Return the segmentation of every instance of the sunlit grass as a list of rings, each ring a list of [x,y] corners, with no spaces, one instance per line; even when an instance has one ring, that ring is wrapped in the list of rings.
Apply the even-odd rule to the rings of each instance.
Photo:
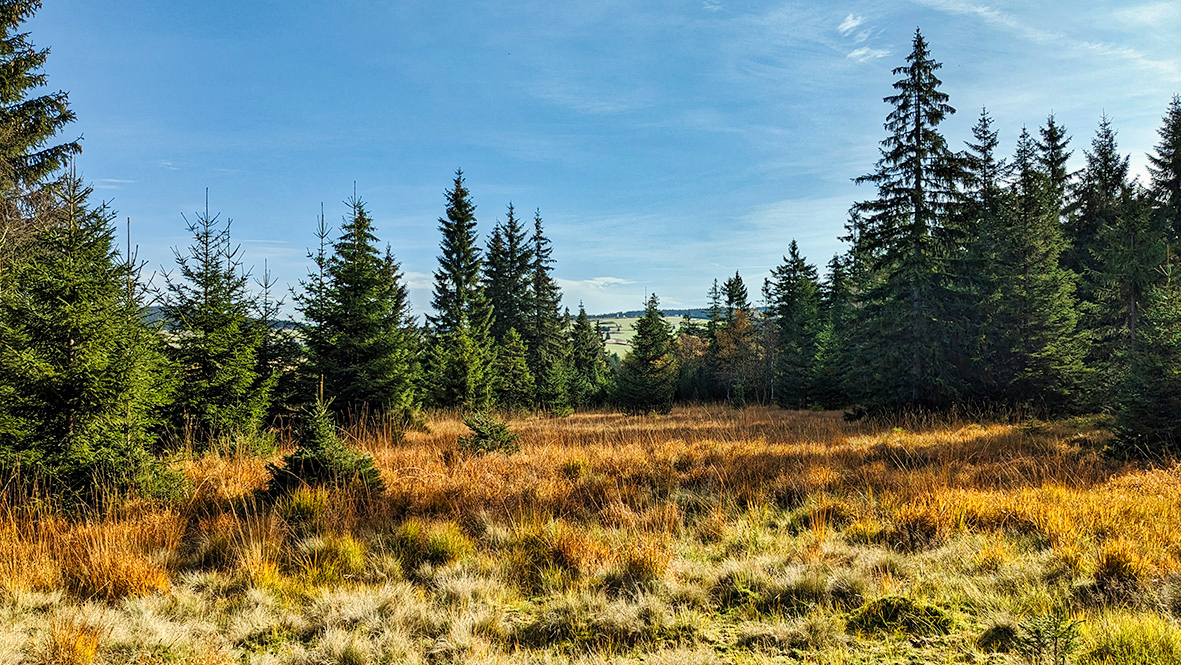
[[[659,418],[584,412],[565,418],[526,417],[510,421],[522,447],[518,454],[467,455],[456,450],[456,438],[468,431],[458,413],[434,413],[426,431],[349,430],[343,439],[373,455],[388,490],[381,496],[362,496],[341,488],[302,489],[272,504],[261,497],[268,459],[221,453],[178,459],[189,489],[172,506],[117,499],[101,512],[63,516],[48,502],[8,500],[0,517],[0,663],[57,660],[119,662],[602,662],[606,661],[765,662],[794,657],[810,662],[874,662],[900,658],[957,662],[986,658],[1014,661],[1022,623],[1067,613],[1083,620],[1077,651],[1083,662],[1134,662],[1145,653],[1173,659],[1181,597],[1181,467],[1150,468],[1116,463],[1100,454],[1108,435],[1099,419],[1017,425],[916,419],[887,423],[848,422],[839,414],[700,405]],[[940,628],[904,639],[895,634],[930,624]],[[888,615],[883,631],[867,618]]]

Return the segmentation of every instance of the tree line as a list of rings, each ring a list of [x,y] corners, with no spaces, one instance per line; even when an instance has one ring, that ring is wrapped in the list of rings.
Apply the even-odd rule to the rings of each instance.
[[[921,32],[895,82],[878,163],[858,181],[876,189],[875,197],[853,204],[846,227],[849,250],[832,258],[823,279],[794,242],[762,287],[762,305],[755,306],[739,273],[710,288],[707,320],[685,319],[675,331],[660,315],[658,297],[650,295],[627,357],[615,362],[583,307],[574,317],[564,307],[540,210],[525,222],[510,203],[481,245],[473,199],[459,170],[445,193],[430,314],[421,322],[410,313],[407,286],[391,247],[381,245],[370,212],[354,193],[339,228],[331,229],[321,211],[308,274],[290,294],[301,319],[293,328],[280,319],[283,303],[266,268],[256,279],[231,236],[231,221],[205,210],[185,220],[192,239],[156,288],[145,287],[134,251],[116,240],[115,215],[68,166],[80,142],[48,145],[73,118],[65,92],[37,96],[47,50],[36,50],[19,28],[40,3],[2,1],[0,199],[0,467],[22,470],[81,497],[101,485],[150,487],[162,477],[155,453],[177,444],[258,450],[272,441],[271,426],[291,416],[302,422],[308,445],[287,458],[288,468],[322,468],[328,454],[376,479],[375,470],[336,442],[331,422],[417,427],[421,407],[566,413],[576,408],[608,404],[632,412],[667,412],[676,400],[776,403],[786,408],[840,408],[854,415],[974,408],[1023,415],[1105,410],[1116,413],[1122,453],[1167,454],[1179,430],[1181,319],[1172,246],[1181,226],[1181,100],[1173,97],[1144,184],[1131,179],[1109,119],[1103,118],[1079,173],[1067,172],[1071,139],[1052,115],[1036,132],[1022,131],[1012,158],[999,156],[999,134],[984,110],[963,150],[953,150],[938,129],[952,109]],[[160,322],[146,315],[151,304],[160,305]]]
[[[852,205],[846,226],[848,250],[831,258],[824,279],[792,242],[783,261],[763,284],[763,308],[751,308],[739,274],[710,289],[710,316],[706,327],[683,324],[672,351],[679,361],[678,396],[773,401],[791,408],[843,408],[859,414],[967,409],[1020,416],[1103,411],[1115,414],[1120,453],[1151,456],[1170,452],[1181,430],[1181,312],[1178,301],[1176,242],[1181,231],[1181,98],[1174,96],[1165,113],[1145,183],[1130,177],[1128,156],[1120,154],[1111,120],[1104,116],[1077,172],[1068,171],[1071,138],[1052,114],[1034,131],[1022,127],[1012,157],[1001,156],[999,133],[986,109],[982,110],[965,147],[955,151],[938,127],[954,111],[936,73],[941,68],[918,30],[905,65],[897,68],[879,158],[871,172],[855,180],[876,190],[874,196]]]

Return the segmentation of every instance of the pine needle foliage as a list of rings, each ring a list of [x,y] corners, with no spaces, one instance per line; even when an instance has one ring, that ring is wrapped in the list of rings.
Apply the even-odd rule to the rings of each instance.
[[[1148,169],[1151,176],[1151,191],[1156,207],[1163,219],[1161,225],[1169,231],[1169,240],[1175,245],[1181,237],[1181,95],[1174,95],[1164,117],[1162,126],[1158,131],[1161,141],[1155,148],[1154,153],[1149,155]]]
[[[497,452],[508,454],[519,452],[518,435],[510,429],[505,421],[486,411],[476,411],[464,417],[464,424],[472,431],[471,435],[462,435],[457,438],[457,447],[460,452],[471,454],[481,454]]]
[[[984,392],[993,399],[1011,406],[1034,406],[1060,410],[1069,404],[1081,378],[1084,348],[1078,334],[1074,274],[1061,266],[1058,259],[1066,247],[1053,200],[1052,181],[1038,164],[1036,143],[1028,132],[1022,132],[1013,162],[1014,182],[1008,190],[1004,209],[993,225],[982,229],[981,247],[986,260],[981,267],[983,330],[983,341],[979,363],[990,380]]]
[[[332,405],[338,415],[367,413],[408,412],[413,409],[418,367],[416,355],[418,340],[409,312],[408,291],[397,263],[388,247],[383,254],[378,248],[372,219],[363,202],[355,197],[347,201],[350,211],[328,255],[324,242],[313,256],[314,270],[303,284],[304,291],[297,301],[305,319],[303,329],[308,358],[305,373],[305,384],[319,384],[325,393],[332,396]],[[322,220],[319,232],[328,235]]]
[[[487,259],[484,269],[484,289],[493,311],[491,334],[500,343],[511,328],[519,332],[526,329],[533,258],[533,248],[525,229],[516,215],[511,202],[508,206],[505,220],[496,224],[488,240]]]
[[[49,55],[49,49],[38,49],[29,41],[29,33],[19,31],[21,24],[32,18],[41,5],[40,0],[2,0],[0,4],[0,75],[0,167],[9,186],[16,190],[25,190],[64,168],[72,156],[81,153],[81,141],[76,140],[56,145],[47,145],[62,128],[77,118],[69,107],[68,92],[58,91],[31,97],[30,93],[44,88],[48,81],[42,69]]]
[[[60,495],[90,501],[102,490],[149,487],[155,473],[154,459],[148,453],[162,405],[170,391],[159,337],[143,321],[136,266],[115,250],[113,214],[105,205],[94,206],[87,202],[92,190],[71,174],[54,187],[56,205],[52,223],[35,233],[28,247],[30,254],[0,292],[0,464],[44,479]]]
[[[524,317],[526,326],[521,332],[528,350],[529,367],[537,383],[538,401],[543,408],[559,410],[568,409],[568,342],[566,334],[568,321],[561,308],[562,292],[553,276],[552,243],[545,234],[540,211],[536,210],[534,217],[534,229],[530,238],[532,262],[529,273],[529,289]]]
[[[439,266],[434,274],[435,280],[432,303],[435,315],[428,315],[431,343],[427,366],[427,386],[431,401],[438,407],[484,408],[491,398],[491,381],[487,371],[492,359],[490,329],[493,313],[485,294],[482,281],[483,257],[477,243],[475,208],[461,170],[457,170],[452,188],[445,193],[447,201],[446,216],[438,220],[442,236]]]
[[[272,499],[287,495],[302,486],[318,486],[325,485],[356,488],[371,496],[384,491],[384,484],[370,454],[347,448],[338,437],[330,405],[320,398],[312,405],[305,408],[296,450],[284,457],[281,464],[268,463],[267,468],[269,479],[265,493]]]
[[[623,360],[617,375],[614,387],[614,401],[619,408],[632,413],[656,413],[665,414],[671,411],[677,373],[671,327],[662,317],[657,296],[653,293],[648,300],[642,317],[635,325],[635,335],[632,340],[632,349]]]
[[[946,318],[940,310],[951,282],[947,260],[959,243],[955,229],[944,224],[957,194],[960,166],[937,127],[954,112],[935,72],[943,66],[931,57],[926,41],[917,30],[906,65],[894,69],[896,93],[883,100],[892,107],[884,125],[889,135],[881,142],[881,156],[873,172],[855,181],[876,186],[878,197],[855,204],[849,238],[863,271],[858,290],[860,319],[851,367],[858,371],[847,383],[858,389],[857,397],[872,409],[940,408],[949,401],[946,366]]]
[[[591,322],[584,308],[580,302],[579,313],[574,322],[571,333],[571,365],[570,398],[573,406],[584,406],[600,404],[604,398],[609,380],[609,371],[604,337]]]
[[[800,254],[797,242],[793,239],[790,244],[788,255],[783,258],[783,263],[775,268],[764,286],[764,295],[777,338],[778,353],[775,359],[774,390],[776,402],[781,406],[793,408],[808,408],[815,400],[816,372],[823,322],[821,314],[820,286],[816,268],[805,260]]]
[[[509,410],[522,410],[530,408],[534,403],[536,391],[534,378],[529,370],[526,356],[527,350],[520,336],[514,328],[509,328],[504,335],[502,340],[495,350],[495,357],[492,367],[492,389],[496,405]]]
[[[1129,367],[1116,394],[1116,424],[1117,442],[1112,451],[1122,457],[1158,459],[1177,454],[1181,443],[1181,362],[1181,291],[1174,265],[1167,261],[1162,267],[1164,282],[1152,290],[1143,313],[1142,341],[1130,355]]]
[[[249,290],[249,272],[243,266],[240,246],[233,244],[230,235],[231,221],[210,214],[207,205],[205,211],[186,224],[194,240],[184,254],[173,248],[180,276],[165,274],[164,315],[174,330],[170,354],[178,366],[180,379],[173,408],[173,424],[179,431],[187,431],[200,446],[227,438],[252,437],[259,432],[269,407],[276,377],[259,377],[258,356],[267,334],[258,317],[257,301]]]

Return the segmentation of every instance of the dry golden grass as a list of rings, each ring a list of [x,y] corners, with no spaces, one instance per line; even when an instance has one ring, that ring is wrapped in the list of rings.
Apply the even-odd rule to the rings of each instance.
[[[560,419],[529,417],[510,421],[520,438],[520,453],[465,456],[456,452],[456,437],[467,432],[458,414],[434,413],[426,431],[409,431],[401,441],[387,430],[350,429],[343,438],[373,454],[388,489],[381,497],[356,496],[336,488],[304,488],[273,505],[259,498],[269,459],[211,454],[182,463],[192,490],[174,507],[124,501],[99,514],[66,519],[47,504],[0,505],[0,588],[12,593],[65,591],[68,599],[93,599],[103,605],[158,602],[181,617],[233,611],[233,639],[213,649],[178,652],[159,662],[220,662],[240,656],[233,649],[270,649],[269,640],[296,640],[290,659],[343,658],[342,653],[403,653],[514,659],[491,644],[512,644],[566,615],[588,626],[696,611],[735,612],[739,620],[764,619],[759,608],[852,608],[865,594],[930,593],[969,607],[1048,608],[1072,599],[1069,581],[1055,592],[1038,591],[1061,572],[1094,586],[1096,599],[1181,574],[1181,467],[1151,468],[1114,462],[1099,452],[1107,434],[1091,420],[1022,426],[954,422],[848,423],[839,414],[698,405],[658,418],[587,412]],[[307,618],[282,618],[279,606],[317,607],[326,594],[345,594],[406,593],[400,629],[363,638],[343,628],[310,629]],[[89,624],[56,620],[47,637],[62,662],[91,662],[102,645],[89,646]],[[445,630],[426,599],[437,592],[439,598],[461,598]],[[682,634],[670,619],[651,628],[655,646]],[[930,580],[939,556],[956,558],[942,582]],[[797,631],[771,631],[758,644],[797,640]],[[620,644],[648,643],[633,635]]]
[[[1142,576],[1181,571],[1181,470],[1124,467],[1100,456],[1092,443],[1105,435],[1095,428],[1042,425],[1037,427],[928,422],[905,423],[910,429],[845,421],[840,414],[698,405],[659,418],[607,413],[579,413],[561,420],[530,416],[510,423],[520,435],[521,453],[467,457],[455,453],[455,438],[467,431],[458,414],[435,414],[427,432],[411,431],[398,443],[388,432],[352,431],[345,438],[372,453],[389,490],[382,498],[364,501],[338,492],[303,493],[277,507],[262,506],[253,493],[266,483],[265,459],[213,454],[186,462],[183,470],[194,488],[180,509],[128,511],[78,523],[50,514],[5,510],[0,533],[0,586],[35,589],[67,588],[81,595],[114,598],[168,588],[162,552],[199,550],[199,563],[225,569],[241,569],[261,580],[284,566],[283,540],[299,529],[343,534],[415,516],[466,523],[475,515],[506,522],[561,519],[572,525],[598,524],[639,534],[673,538],[688,530],[707,543],[725,540],[735,512],[747,506],[805,507],[800,523],[822,540],[827,532],[848,528],[852,537],[909,549],[921,548],[957,530],[1018,532],[1043,536],[1063,559],[1082,568],[1109,570],[1117,549],[1128,573]]]
[[[81,597],[110,599],[168,590],[169,577],[163,563],[180,544],[184,524],[179,514],[169,509],[152,509],[146,506],[133,506],[124,511],[113,511],[99,519],[70,519],[50,512],[44,507],[3,507],[0,512],[0,587],[12,590],[51,590],[63,588]]]
[[[43,647],[42,660],[45,665],[89,665],[97,660],[102,630],[76,616],[57,615],[50,620],[46,641]]]

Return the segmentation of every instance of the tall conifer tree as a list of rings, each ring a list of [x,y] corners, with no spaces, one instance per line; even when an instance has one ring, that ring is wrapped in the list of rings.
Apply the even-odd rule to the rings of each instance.
[[[171,353],[179,368],[180,380],[174,405],[174,426],[188,430],[202,444],[237,435],[251,436],[258,431],[269,408],[274,380],[259,381],[258,353],[265,339],[265,332],[259,321],[256,300],[249,290],[249,274],[242,264],[240,247],[233,244],[230,237],[230,219],[223,222],[207,209],[186,225],[194,240],[184,254],[173,248],[180,278],[165,274],[164,314],[177,333]]]
[[[1144,323],[1141,344],[1130,353],[1130,370],[1122,377],[1120,388],[1116,393],[1116,452],[1128,457],[1161,458],[1176,454],[1181,443],[1181,296],[1174,265],[1167,261],[1162,267],[1163,279],[1151,292],[1146,300],[1143,317]]]
[[[584,308],[580,302],[579,313],[572,326],[571,339],[571,367],[570,398],[574,406],[585,406],[599,404],[603,399],[608,381],[608,370],[607,353],[603,336],[591,322]]]
[[[671,411],[677,371],[673,348],[671,327],[663,318],[656,295],[652,294],[646,304],[643,316],[635,324],[635,335],[632,340],[632,349],[623,360],[616,379],[614,398],[619,407],[632,413],[667,413]]]
[[[510,202],[504,221],[497,223],[489,237],[484,279],[485,291],[493,311],[491,334],[496,341],[501,342],[510,328],[519,331],[527,329],[527,315],[529,311],[528,295],[531,289],[533,262],[533,248],[524,227],[516,217],[514,207]]]
[[[1067,164],[1073,153],[1068,147],[1071,139],[1067,134],[1066,128],[1059,124],[1052,113],[1047,119],[1046,123],[1039,131],[1041,137],[1037,144],[1039,165],[1048,180],[1050,203],[1058,212],[1060,220],[1065,224],[1070,213],[1068,198],[1072,182],[1072,175],[1067,169]]]
[[[1017,406],[1056,409],[1069,404],[1081,376],[1083,352],[1076,329],[1077,318],[1074,296],[1074,274],[1059,265],[1059,258],[1065,246],[1054,198],[1054,186],[1050,175],[1040,168],[1036,143],[1026,130],[1021,134],[1013,164],[1015,179],[999,226],[986,232],[982,241],[987,259],[983,267],[984,299],[982,303],[986,317],[980,367],[987,380],[983,382],[983,395]]]
[[[30,239],[29,254],[0,296],[0,466],[22,465],[48,481],[55,490],[87,500],[104,487],[142,486],[151,480],[152,460],[147,450],[171,384],[166,378],[161,338],[146,326],[139,297],[138,270],[127,257],[120,257],[115,248],[112,212],[103,205],[93,207],[87,200],[92,191],[71,174],[56,187],[52,224],[42,228]]]
[[[774,370],[776,403],[789,408],[809,408],[814,401],[815,374],[823,323],[821,315],[820,286],[816,269],[800,255],[798,245],[793,238],[781,265],[775,268],[765,286],[765,297],[769,315],[776,329],[778,350]]]
[[[41,71],[48,57],[49,49],[36,49],[29,40],[29,32],[19,32],[20,25],[32,17],[41,4],[40,0],[3,0],[0,4],[0,27],[4,32],[0,42],[0,154],[3,164],[1,169],[11,185],[20,188],[30,187],[65,166],[69,158],[81,152],[80,139],[57,145],[47,145],[63,127],[77,118],[69,107],[68,93],[61,91],[30,97],[30,93],[47,85],[47,76]]]
[[[416,335],[409,312],[408,293],[398,265],[387,246],[384,254],[378,249],[373,222],[362,201],[354,196],[347,203],[350,210],[328,255],[322,248],[315,258],[316,265],[305,285],[299,304],[305,320],[303,328],[308,357],[306,373],[315,395],[308,395],[308,404],[321,391],[338,415],[406,411],[415,401],[414,387],[417,379]]]
[[[537,382],[538,396],[543,406],[562,408],[567,406],[569,373],[568,346],[566,336],[567,320],[561,307],[561,291],[553,275],[552,243],[545,235],[539,209],[534,215],[534,228],[530,239],[532,260],[529,275],[528,309],[525,313],[525,329],[523,337],[529,353],[529,367]]]
[[[1168,230],[1170,242],[1175,248],[1181,240],[1181,96],[1174,95],[1164,117],[1162,126],[1158,131],[1161,141],[1155,148],[1154,154],[1150,154],[1148,168],[1151,178],[1150,191],[1158,213],[1162,218],[1160,225]]]
[[[69,107],[68,92],[44,92],[49,80],[43,70],[49,54],[49,49],[37,49],[32,43],[27,32],[20,31],[23,23],[32,18],[41,5],[40,0],[0,0],[0,139],[0,273],[4,272],[6,264],[27,254],[19,248],[34,231],[52,219],[53,214],[43,214],[45,207],[53,208],[53,195],[41,191],[43,184],[62,169],[73,156],[81,153],[81,139],[53,145],[54,138],[77,117]]]
[[[433,402],[438,406],[485,407],[491,397],[491,378],[487,372],[493,357],[490,339],[492,310],[485,295],[482,280],[483,257],[477,242],[475,208],[464,182],[462,170],[457,170],[451,189],[444,193],[447,201],[446,217],[438,220],[442,236],[439,267],[436,271],[432,303],[435,314],[427,317],[432,337],[428,369],[428,379]]]
[[[889,134],[881,143],[881,157],[873,172],[856,180],[876,186],[878,197],[855,205],[850,237],[856,241],[854,251],[867,268],[859,290],[861,322],[856,352],[862,375],[852,384],[862,387],[861,399],[875,408],[944,406],[949,400],[946,372],[947,319],[941,311],[949,281],[947,258],[957,250],[958,238],[949,237],[945,218],[956,195],[958,163],[937,128],[953,111],[935,73],[942,65],[931,58],[926,41],[917,30],[907,64],[893,71],[902,77],[893,85],[897,93],[884,99],[893,107],[884,125]]]
[[[1080,276],[1080,297],[1084,303],[1096,303],[1101,256],[1099,236],[1104,226],[1112,225],[1121,212],[1120,207],[1128,186],[1129,158],[1119,154],[1115,131],[1109,118],[1104,115],[1091,144],[1091,150],[1085,152],[1085,167],[1075,188],[1074,199],[1075,212],[1066,222],[1066,238],[1070,246],[1063,258],[1065,265]],[[1096,328],[1096,323],[1087,327]]]
[[[981,363],[981,346],[988,343],[987,332],[989,301],[995,288],[989,281],[989,271],[996,259],[998,244],[1010,240],[1002,237],[1009,230],[1004,217],[1012,203],[1005,190],[1006,180],[1011,172],[1010,166],[995,153],[1000,139],[989,114],[984,110],[973,128],[973,143],[969,143],[961,156],[963,183],[962,197],[953,214],[957,228],[963,235],[965,249],[954,258],[954,286],[949,303],[949,319],[959,322],[955,330],[955,347],[948,360],[953,384],[968,399],[988,398],[996,391],[989,383],[990,373]]]

